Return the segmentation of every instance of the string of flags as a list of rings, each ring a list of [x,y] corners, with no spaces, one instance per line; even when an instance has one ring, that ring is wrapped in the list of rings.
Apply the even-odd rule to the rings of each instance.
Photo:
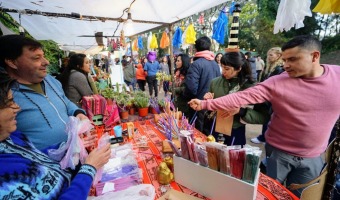
[[[161,35],[156,33],[151,33],[140,35],[132,41],[132,45],[131,47],[132,51],[137,51],[145,48],[149,51],[157,49],[159,47],[165,49],[170,46],[171,43],[176,48],[182,48],[184,49],[195,43],[197,34],[197,29],[205,29],[209,26],[205,23],[209,20],[207,20],[204,11],[198,15],[197,21],[193,21],[191,17],[191,22],[188,23],[189,20],[181,20],[180,25],[175,28],[175,32],[171,42],[169,37],[169,32],[167,29],[162,32]],[[221,10],[215,22],[213,22],[212,33],[212,38],[220,44],[224,44],[224,39],[226,34],[228,34],[228,20],[229,14],[232,14],[235,4],[233,1],[230,6],[228,11],[225,11],[226,9]],[[109,50],[113,51],[122,49],[126,49],[128,45],[126,44],[125,40],[124,31],[121,31],[120,38],[108,38],[107,46]],[[143,40],[146,41],[146,48],[143,44]]]

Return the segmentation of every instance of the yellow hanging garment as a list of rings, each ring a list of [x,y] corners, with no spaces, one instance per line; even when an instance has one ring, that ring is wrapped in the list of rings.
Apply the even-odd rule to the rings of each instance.
[[[185,43],[190,44],[195,44],[196,38],[196,32],[194,28],[193,24],[190,24],[188,27],[186,32]]]
[[[152,37],[151,41],[150,46],[151,49],[155,49],[159,47],[158,46],[157,39],[155,34],[153,34]]]
[[[340,13],[340,0],[320,0],[319,2],[313,10],[313,12],[318,12],[322,14],[329,14],[336,13]]]
[[[168,47],[170,45],[170,41],[169,37],[165,31],[164,31],[162,35],[162,37],[160,41],[160,48],[164,49]]]

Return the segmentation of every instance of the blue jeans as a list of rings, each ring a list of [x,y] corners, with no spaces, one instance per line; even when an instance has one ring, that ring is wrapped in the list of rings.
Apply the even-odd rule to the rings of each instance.
[[[134,78],[130,81],[132,82],[124,80],[124,81],[128,87],[129,86],[131,85],[134,91],[135,89],[136,79]]]
[[[286,187],[293,183],[299,184],[303,184],[308,182],[319,176],[324,164],[323,160],[320,156],[312,158],[304,158],[291,155],[276,148],[266,143],[267,147],[269,145],[272,150],[272,152],[269,158],[267,158],[267,175],[272,178],[275,179],[281,183],[285,183],[283,182],[286,181]],[[302,192],[303,188],[291,191],[298,197],[300,197]]]

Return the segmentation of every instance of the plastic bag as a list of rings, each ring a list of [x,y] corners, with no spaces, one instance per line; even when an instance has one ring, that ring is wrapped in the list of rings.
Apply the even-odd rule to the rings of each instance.
[[[185,43],[190,44],[195,44],[196,38],[196,32],[194,28],[193,24],[190,24],[188,27],[186,32],[187,32],[186,34]]]
[[[156,34],[153,34],[152,37],[150,44],[150,48],[153,49],[157,49],[158,48],[157,37],[156,39]]]
[[[275,23],[274,26],[274,34],[278,33],[279,31],[283,32],[284,31],[289,31],[295,24],[295,29],[301,28],[304,27],[303,21],[306,15],[307,16],[311,17],[312,13],[310,9],[311,1],[312,0],[281,0],[278,10]]]
[[[147,39],[147,48],[149,52],[151,49],[151,44],[152,38],[153,36],[151,32],[150,32]]]
[[[89,120],[80,120],[76,117],[70,116],[69,121],[66,125],[66,132],[68,135],[68,139],[65,145],[61,145],[59,149],[52,149],[48,150],[48,154],[51,159],[58,161],[60,161],[61,168],[64,169],[68,168],[75,169],[75,166],[79,164],[79,160],[83,164],[88,154],[86,150],[80,137],[80,134],[89,133],[93,127]]]
[[[138,47],[139,49],[143,49],[144,48],[143,44],[143,40],[141,36],[138,36]]]
[[[336,13],[340,13],[340,1],[338,0],[320,0],[313,10],[313,12],[318,12],[322,14],[329,14]]]
[[[110,139],[110,137],[108,133],[106,132],[98,141],[98,147],[96,148],[100,148],[104,146],[109,143]],[[98,169],[93,181],[93,185],[95,185],[101,180],[103,171],[103,168],[99,168],[101,169]]]
[[[166,32],[167,31],[164,31],[161,38],[160,43],[160,48],[164,49],[170,45],[169,37]]]
[[[134,51],[138,51],[138,42],[136,38],[133,42],[132,49]]]
[[[173,38],[172,42],[174,47],[175,47],[179,48],[182,43],[182,29],[181,31],[180,27],[178,27],[175,32]]]
[[[155,198],[155,189],[153,185],[149,184],[140,184],[142,185],[133,186],[128,188],[128,189],[117,192],[109,192],[97,197],[89,197],[88,200],[108,200],[106,199],[115,200],[132,200],[130,199],[137,200],[154,200]]]
[[[216,40],[219,44],[224,44],[225,33],[226,34],[228,34],[226,28],[227,23],[228,25],[228,19],[224,12],[225,11],[221,11],[218,18],[213,24],[213,33],[212,38]]]

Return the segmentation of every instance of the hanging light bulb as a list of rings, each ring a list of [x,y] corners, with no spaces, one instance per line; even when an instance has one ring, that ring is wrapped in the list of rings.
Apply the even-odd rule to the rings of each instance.
[[[133,25],[133,21],[131,17],[131,13],[129,12],[128,11],[128,16],[126,22],[125,20],[123,29],[126,36],[131,36],[133,34],[134,30]]]
[[[23,36],[25,35],[25,31],[23,27],[20,25],[19,28],[19,34]]]

